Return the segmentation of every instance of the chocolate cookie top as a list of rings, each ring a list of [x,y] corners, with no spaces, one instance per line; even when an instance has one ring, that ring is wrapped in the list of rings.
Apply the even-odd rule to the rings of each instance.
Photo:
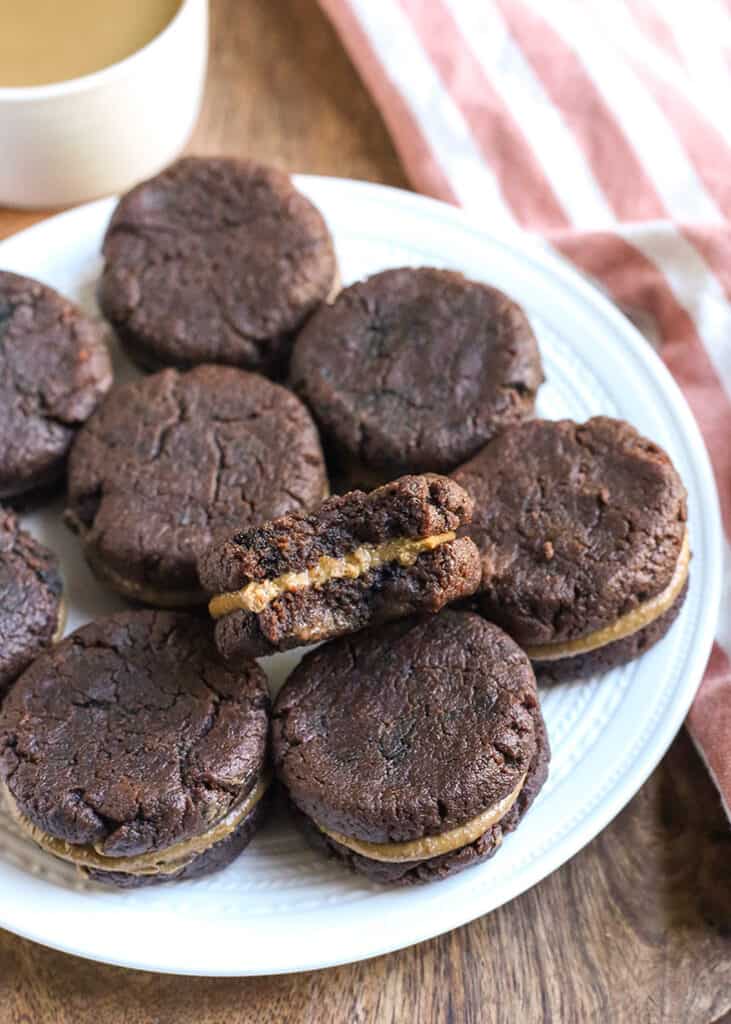
[[[158,591],[199,591],[195,558],[214,540],[244,526],[258,524],[292,509],[306,510],[320,503],[328,485],[318,435],[309,413],[293,393],[259,376],[232,367],[202,366],[183,374],[170,369],[116,388],[79,436],[70,458],[67,518],[82,536],[88,558],[99,568],[143,589],[136,596],[154,603],[163,599]]]
[[[501,292],[450,271],[428,268],[402,268],[382,272],[341,292],[332,305],[321,307],[297,338],[290,371],[291,381],[313,410],[336,460],[348,472],[354,463],[388,477],[410,472],[450,470],[475,452],[506,425],[523,419],[532,412],[535,394],[543,378],[538,347],[527,318],[518,305]]]
[[[112,373],[109,357],[100,328],[79,309],[52,289],[32,279],[0,270],[0,497],[15,496],[51,483],[62,476],[67,453],[77,429],[90,415],[111,385]]]
[[[216,656],[206,624],[191,616],[154,611],[122,612],[83,627],[34,662],[13,688],[0,713],[0,772],[23,815],[48,835],[76,844],[94,844],[104,856],[130,856],[161,849],[204,831],[254,785],[264,765],[268,722],[268,696],[264,674],[255,663],[245,663],[234,673],[223,667]]]
[[[536,683],[527,657],[504,632],[470,612],[445,611],[433,618],[404,620],[330,643],[308,654],[290,676],[276,700],[273,715],[273,746],[275,769],[297,807],[317,823],[349,836],[375,842],[399,842],[439,834],[469,821],[512,792],[527,773],[536,750]]]
[[[293,186],[287,174],[251,161],[187,157],[123,196],[112,218],[103,245],[105,264],[99,287],[100,306],[138,362],[151,370],[166,365],[185,367],[204,362],[221,362],[276,375],[284,373],[294,333],[316,306],[332,292],[338,273],[332,240],[321,213]]]
[[[50,645],[62,625],[62,583],[57,560],[54,554],[21,528],[15,515],[0,507],[0,696],[21,671],[44,649]]]
[[[482,609],[523,645],[544,644],[583,636],[607,625],[665,589],[671,581],[680,554],[686,527],[686,491],[667,454],[625,422],[598,416],[581,425],[570,421],[535,421],[509,428],[453,476],[475,499],[474,519],[468,531],[481,551],[483,563]]]

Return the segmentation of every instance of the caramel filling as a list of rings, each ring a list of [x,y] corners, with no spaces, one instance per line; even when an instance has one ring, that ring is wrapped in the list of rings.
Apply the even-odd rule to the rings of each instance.
[[[408,862],[428,859],[451,852],[471,844],[504,817],[516,801],[523,787],[526,776],[524,775],[512,792],[481,814],[465,823],[439,835],[429,836],[410,841],[390,843],[374,843],[347,836],[314,822],[321,831],[341,845],[371,860],[392,863]]]
[[[170,846],[163,850],[127,857],[111,857],[104,855],[96,844],[76,845],[49,835],[28,820],[18,808],[6,784],[2,783],[2,793],[11,815],[21,831],[45,851],[65,861],[72,863],[81,868],[143,876],[174,874],[186,867],[198,856],[233,833],[261,799],[269,785],[271,779],[265,774],[242,802],[236,804],[206,832]]]
[[[364,544],[340,558],[321,556],[315,565],[300,572],[289,572],[272,579],[251,582],[241,589],[216,596],[208,603],[211,616],[217,618],[237,610],[259,614],[272,602],[286,592],[300,591],[312,587],[321,587],[333,580],[344,579],[356,579],[371,570],[376,569],[389,562],[397,562],[403,566],[412,566],[422,552],[430,551],[455,539],[455,532],[449,532],[420,539],[399,538],[376,544]]]
[[[660,593],[619,618],[608,626],[582,637],[565,642],[526,647],[524,649],[530,659],[540,661],[553,661],[589,652],[629,636],[648,626],[670,609],[682,591],[688,576],[690,557],[688,535],[686,530],[676,566],[671,580],[667,587]]]

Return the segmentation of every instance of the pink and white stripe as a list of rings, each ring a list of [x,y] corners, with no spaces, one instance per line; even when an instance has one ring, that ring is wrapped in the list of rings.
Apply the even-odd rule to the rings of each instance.
[[[731,119],[731,9],[724,0],[670,3],[660,0],[363,0],[320,0],[378,104],[414,188],[467,208],[475,216],[499,227],[517,227],[537,233],[577,267],[597,280],[619,305],[650,317],[663,358],[685,393],[704,434],[716,473],[727,539],[731,539]],[[731,806],[731,541],[726,548],[726,599],[713,654],[687,725],[718,786],[727,811]]]

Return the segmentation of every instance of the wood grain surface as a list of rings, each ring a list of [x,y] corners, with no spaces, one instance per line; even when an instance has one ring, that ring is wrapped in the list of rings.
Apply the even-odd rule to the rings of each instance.
[[[357,965],[302,975],[228,980],[163,977],[102,966],[68,957],[0,932],[0,1024],[237,1024],[241,1022],[376,1022],[513,1024],[517,1022],[731,1024],[731,836],[715,791],[685,733],[680,735],[658,769],[623,813],[588,848],[530,892],[483,919],[422,945]],[[383,124],[314,0],[213,0],[211,68],[203,113],[189,148],[192,152],[249,154],[289,169],[376,180],[403,187],[406,183]],[[0,237],[28,225],[42,215],[0,211]]]

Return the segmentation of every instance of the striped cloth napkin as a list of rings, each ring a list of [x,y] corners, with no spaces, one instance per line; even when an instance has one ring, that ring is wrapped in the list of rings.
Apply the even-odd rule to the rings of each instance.
[[[539,233],[551,246],[604,288],[654,343],[682,389],[703,431],[716,475],[727,539],[731,534],[731,66],[731,10],[723,0],[367,0],[320,0],[381,110],[410,179],[416,189],[457,204],[499,228],[516,227]],[[726,601],[713,654],[686,724],[719,789],[727,814],[731,806],[731,559],[726,546]]]

